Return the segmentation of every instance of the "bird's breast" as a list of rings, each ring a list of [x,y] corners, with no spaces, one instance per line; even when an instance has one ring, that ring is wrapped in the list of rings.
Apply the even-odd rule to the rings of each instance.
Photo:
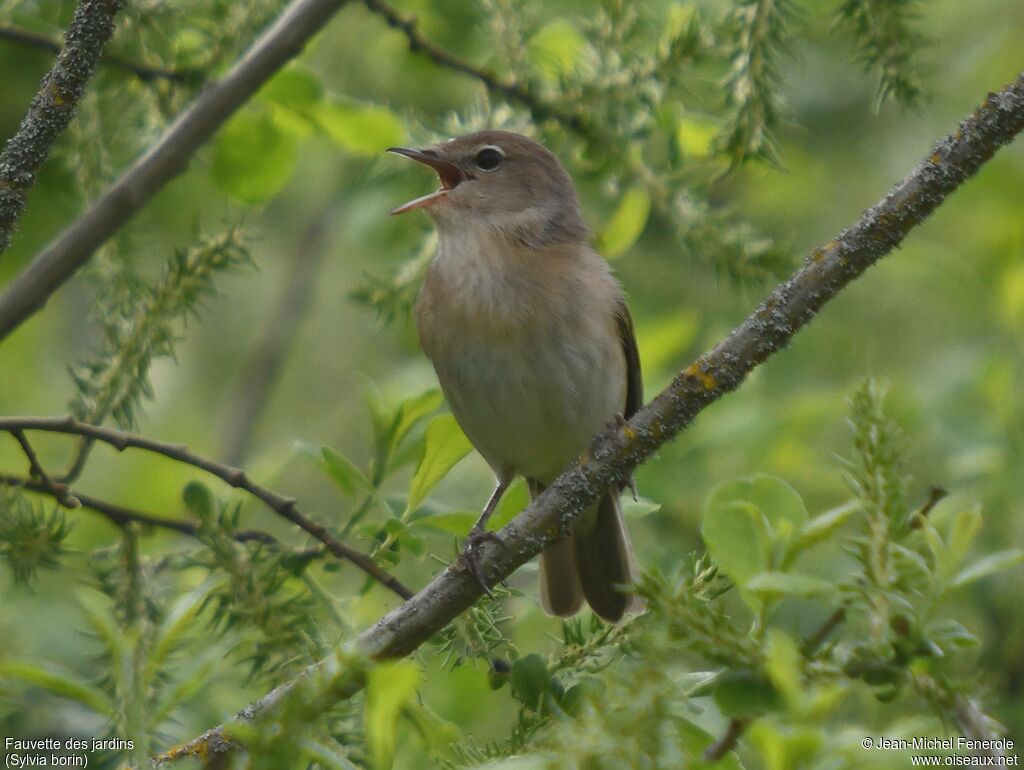
[[[506,246],[507,253],[480,243],[471,255],[451,253],[452,244],[442,241],[442,249],[430,270],[417,304],[417,323],[422,345],[432,363],[454,414],[471,441],[500,477],[520,474],[547,482],[588,446],[590,438],[624,407],[626,387],[625,361],[612,313],[619,289],[602,259],[590,254],[530,254]]]

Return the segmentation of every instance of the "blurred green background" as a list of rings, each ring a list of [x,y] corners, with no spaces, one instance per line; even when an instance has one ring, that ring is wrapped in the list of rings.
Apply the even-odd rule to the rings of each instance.
[[[270,94],[256,100],[100,254],[94,264],[0,346],[0,413],[63,414],[73,391],[66,367],[87,357],[98,336],[88,320],[94,285],[130,264],[144,276],[154,276],[175,249],[188,248],[197,235],[241,223],[257,266],[218,278],[219,293],[185,327],[176,358],[157,361],[139,430],[219,459],[234,451],[252,476],[289,495],[330,523],[342,520],[347,503],[296,445],[328,445],[364,466],[372,453],[366,391],[375,388],[389,404],[436,386],[409,320],[353,298],[353,290],[386,282],[427,244],[431,227],[422,214],[388,218],[388,209],[431,188],[424,171],[382,152],[391,143],[423,144],[458,130],[452,114],[529,128],[528,117],[489,106],[478,83],[408,52],[405,40],[358,3],[338,15]],[[799,491],[814,514],[847,498],[835,456],[850,453],[845,400],[867,373],[890,382],[889,412],[903,427],[912,502],[924,503],[933,484],[951,492],[941,506],[984,505],[980,551],[1024,545],[1024,142],[1003,151],[892,254],[840,295],[796,340],[636,473],[641,493],[662,507],[630,522],[640,564],[668,567],[700,547],[699,512],[710,490],[721,481],[762,471],[783,477]],[[988,93],[1015,77],[1024,64],[1024,6],[1017,0],[940,1],[919,8],[925,97],[915,108],[876,102],[877,78],[859,64],[854,44],[833,27],[834,3],[797,3],[794,38],[781,62],[779,93],[784,119],[777,130],[781,166],[749,164],[708,185],[710,205],[735,210],[788,256],[790,265],[852,223]],[[734,279],[713,262],[680,247],[677,231],[656,206],[639,237],[613,264],[630,298],[649,396],[745,317],[774,281]],[[186,88],[141,85],[123,73],[102,68],[82,112],[42,171],[12,248],[0,260],[0,284],[8,282],[190,98]],[[68,571],[45,573],[30,591],[0,576],[0,654],[58,662],[86,675],[92,650],[69,577],[82,572],[85,552],[115,543],[116,529],[89,512],[75,512]],[[189,3],[129,8],[111,49],[184,67],[198,61],[215,76],[278,5]],[[1024,569],[984,580],[959,596],[950,612],[983,640],[976,662],[995,716],[1024,739]],[[163,515],[182,516],[181,487],[199,474],[159,458],[98,447],[78,487],[83,491]],[[505,49],[532,50],[525,39],[495,40],[493,4],[411,0],[401,3],[431,39],[474,62],[503,66]],[[239,438],[232,410],[254,385],[249,360],[265,334],[291,274],[302,268],[315,275],[281,371],[255,416],[250,439]],[[427,681],[422,698],[433,710],[482,740],[505,734],[513,704],[506,691],[489,692],[484,667],[468,665]],[[611,183],[564,131],[546,124],[528,129],[562,155],[577,181],[585,214],[595,233],[604,230],[628,184]],[[52,57],[0,39],[0,137],[12,135]],[[89,727],[89,716],[60,700],[9,695],[0,734],[21,735]],[[265,689],[227,671],[212,675],[201,704],[180,715],[172,736],[182,738],[219,721]],[[547,651],[560,623],[543,615],[535,599],[535,566],[525,567],[511,581],[524,595],[509,601],[507,631],[521,651]],[[478,510],[491,489],[488,468],[473,453],[438,487],[429,505],[454,511]],[[355,627],[365,627],[398,600],[379,587],[356,599],[362,577],[346,568],[321,577]],[[0,22],[60,35],[71,3],[0,2]],[[713,127],[721,72],[695,69],[685,113]],[[533,8],[533,17],[577,24],[591,12],[590,3],[564,1]],[[307,98],[325,104],[321,132],[298,126],[286,107]],[[419,587],[440,564],[427,556],[405,559],[395,570],[408,584]],[[296,538],[266,511],[246,501],[243,522]],[[37,445],[55,468],[71,456],[71,442],[46,436]],[[7,436],[0,440],[0,468],[22,473],[25,461]],[[160,532],[144,540],[150,554],[181,548],[181,540]],[[383,491],[401,497],[413,469],[414,455]],[[428,552],[448,560],[454,551],[450,535],[429,537]],[[416,746],[400,746],[398,762],[417,767]],[[442,665],[429,650],[421,656],[429,671]],[[642,3],[655,16],[674,3]],[[311,245],[309,229],[320,223],[319,245]]]

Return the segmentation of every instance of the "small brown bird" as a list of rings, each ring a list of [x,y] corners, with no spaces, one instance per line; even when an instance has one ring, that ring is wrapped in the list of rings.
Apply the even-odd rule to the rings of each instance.
[[[497,484],[468,540],[467,561],[481,579],[472,557],[473,545],[486,535],[485,524],[515,476],[524,476],[533,498],[579,455],[612,419],[631,416],[642,404],[641,371],[631,318],[621,289],[605,261],[591,248],[572,180],[558,159],[544,147],[520,134],[483,130],[424,149],[393,148],[389,150],[435,169],[441,188],[391,211],[395,214],[422,208],[434,219],[440,245],[426,276],[415,310],[420,340],[460,426],[496,474]],[[620,489],[611,489],[585,513],[569,536],[545,549],[540,562],[540,596],[546,612],[564,617],[577,613],[584,598],[600,617],[615,622],[636,605],[635,598],[622,589],[635,578],[635,564],[620,506]]]

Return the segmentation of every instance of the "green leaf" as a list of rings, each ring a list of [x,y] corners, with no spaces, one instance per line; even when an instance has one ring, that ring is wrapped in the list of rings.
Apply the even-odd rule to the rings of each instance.
[[[464,512],[445,512],[416,518],[410,522],[410,527],[428,527],[459,536],[465,536],[479,517],[480,513]]]
[[[714,149],[715,139],[721,129],[710,120],[688,117],[684,117],[679,120],[676,132],[676,142],[680,152],[684,157],[695,158],[705,158],[710,156]]]
[[[957,574],[950,583],[950,588],[959,588],[998,572],[1011,568],[1024,563],[1024,549],[1010,549],[987,555],[978,561],[970,565]]]
[[[506,491],[496,512],[488,523],[488,529],[497,530],[509,523],[513,518],[524,510],[530,503],[529,493],[526,482],[522,479],[517,479]]]
[[[259,92],[259,97],[280,105],[294,109],[308,108],[319,102],[323,97],[324,90],[322,82],[317,75],[306,69],[296,65],[291,65],[274,76]]]
[[[542,76],[551,80],[557,80],[563,76],[572,74],[582,68],[587,48],[586,38],[573,24],[564,19],[555,19],[542,26],[527,42],[527,53],[530,61]]]
[[[329,102],[316,105],[311,114],[313,120],[331,140],[347,151],[360,155],[376,156],[389,147],[402,144],[406,135],[404,125],[391,110],[379,105],[351,103]]]
[[[282,130],[269,110],[246,109],[236,114],[218,134],[214,147],[213,178],[218,187],[234,197],[251,204],[263,203],[280,191],[290,181],[297,159],[297,139],[293,133]]]
[[[768,630],[765,646],[765,669],[774,686],[784,695],[790,704],[798,704],[803,696],[802,678],[803,672],[801,651],[796,641],[789,635],[777,629],[773,628]]]
[[[704,752],[716,741],[716,737],[692,722],[679,716],[675,721],[684,746],[688,752],[691,760],[684,765],[689,770],[744,770],[735,752],[729,751],[719,760],[712,764],[705,761],[703,757]]]
[[[514,693],[522,702],[531,708],[537,709],[544,695],[551,691],[551,674],[543,657],[534,652],[515,661],[512,666],[510,674],[510,682]]]
[[[355,497],[357,493],[364,492],[373,486],[358,467],[342,454],[324,445],[320,450],[322,465],[327,474],[341,490],[351,497]]]
[[[746,669],[725,671],[716,682],[713,698],[723,714],[730,717],[743,718],[760,715],[768,711],[777,710],[781,705],[779,694],[771,683],[754,671]]]
[[[399,406],[388,435],[389,453],[393,452],[408,434],[411,429],[423,419],[440,407],[443,402],[443,396],[439,389],[430,389],[422,393],[412,396],[404,400]]]
[[[703,516],[701,530],[704,541],[713,559],[726,575],[742,586],[752,577],[768,568],[769,533],[767,523],[758,508],[749,502],[734,500],[728,492],[727,484],[713,492]]]
[[[183,501],[187,509],[198,518],[205,522],[211,522],[214,515],[214,499],[211,490],[203,482],[191,481],[184,488],[182,494]]]
[[[472,446],[451,414],[444,414],[434,418],[427,426],[424,453],[411,482],[408,500],[403,518],[419,507],[433,489],[457,463],[471,451]]]
[[[705,518],[714,511],[741,502],[752,507],[760,515],[748,514],[753,522],[762,521],[765,534],[765,561],[741,565],[741,571],[748,577],[755,573],[771,569],[786,568],[798,552],[799,540],[797,536],[803,529],[809,518],[806,508],[799,494],[783,480],[767,474],[756,474],[751,477],[724,483],[713,491],[705,513]],[[742,583],[744,579],[730,571],[714,550],[712,555],[731,577]],[[730,547],[728,542],[719,542],[716,547],[721,551],[727,551]],[[727,556],[727,560],[732,564],[739,560]],[[762,525],[758,524],[759,532]],[[744,552],[749,552],[749,546]]]
[[[747,590],[765,596],[775,596],[784,595],[805,597],[829,593],[836,590],[834,585],[829,581],[806,574],[794,572],[765,571],[757,574],[746,581],[743,587]]]
[[[624,193],[617,209],[601,231],[596,241],[596,248],[609,260],[619,257],[633,246],[645,228],[649,216],[651,203],[650,197],[645,188],[638,186],[630,188]]]
[[[628,492],[622,500],[622,505],[623,515],[628,518],[641,518],[661,510],[661,504],[644,497],[639,497],[636,501],[631,497]]]
[[[851,500],[811,519],[802,527],[799,537],[799,548],[803,550],[826,539],[862,508],[861,500]]]
[[[928,626],[926,634],[930,640],[946,648],[959,650],[975,648],[980,645],[980,640],[961,623],[950,618],[938,621]]]
[[[413,699],[420,680],[420,673],[415,664],[407,661],[399,661],[391,663],[382,663],[370,669],[367,682],[367,693],[364,716],[364,724],[368,748],[374,767],[383,770],[391,767],[395,744],[397,719],[403,707]]]
[[[350,460],[337,451],[325,446],[320,449],[321,466],[327,474],[337,485],[344,492],[352,498],[361,493],[366,495],[385,513],[392,517],[394,513],[391,507],[372,483]]]
[[[97,687],[78,679],[72,674],[52,666],[38,665],[22,661],[8,660],[0,660],[0,678],[19,680],[26,684],[42,688],[56,695],[79,702],[105,719],[114,719],[116,712],[114,706]]]
[[[953,570],[960,567],[981,530],[983,519],[980,505],[976,505],[970,508],[957,512],[952,521],[947,539],[948,555],[944,566],[946,575],[951,574]]]

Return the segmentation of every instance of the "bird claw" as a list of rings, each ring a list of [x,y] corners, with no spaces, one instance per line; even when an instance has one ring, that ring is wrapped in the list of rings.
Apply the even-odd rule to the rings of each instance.
[[[476,551],[483,542],[492,541],[504,548],[505,544],[496,533],[480,527],[474,527],[466,537],[463,550],[460,556],[466,567],[476,580],[481,588],[488,597],[493,599],[494,595],[488,586],[480,565]]]
[[[639,502],[639,496],[638,492],[637,483],[634,475],[631,474],[628,478],[626,483],[628,488],[631,490],[632,496],[634,502]]]

